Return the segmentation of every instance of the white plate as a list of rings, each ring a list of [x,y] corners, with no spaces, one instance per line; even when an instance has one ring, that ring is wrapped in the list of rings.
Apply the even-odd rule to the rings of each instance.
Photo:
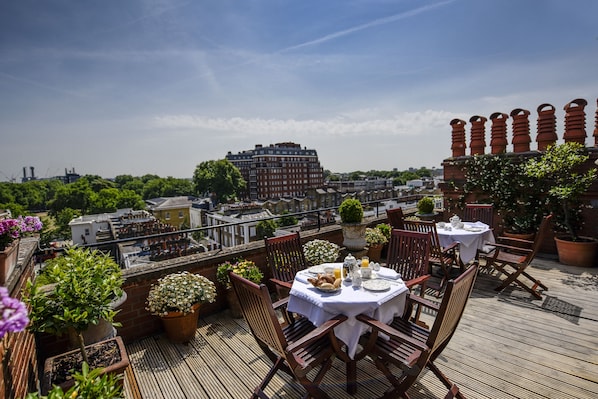
[[[471,232],[480,232],[484,229],[477,227],[465,227],[465,230]]]
[[[326,293],[335,293],[341,290],[342,286],[337,288],[327,289],[318,286],[314,286],[320,291]]]
[[[382,291],[387,290],[391,287],[391,283],[388,281],[380,279],[375,279],[371,280],[364,280],[362,283],[363,288],[368,290],[375,291]]]
[[[315,266],[309,267],[308,270],[310,273],[317,274],[322,274],[325,272],[324,267],[324,265],[317,265]]]

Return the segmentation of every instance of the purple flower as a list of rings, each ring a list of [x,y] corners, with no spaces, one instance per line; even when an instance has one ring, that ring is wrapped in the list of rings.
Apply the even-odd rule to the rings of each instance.
[[[0,251],[3,250],[11,244],[15,240],[21,236],[42,230],[42,223],[38,216],[20,216],[16,219],[4,219],[0,220]]]
[[[15,298],[13,298],[8,295],[8,291],[6,287],[0,287],[0,340],[7,332],[19,332],[24,330],[28,324],[29,320],[26,307],[24,303]]]

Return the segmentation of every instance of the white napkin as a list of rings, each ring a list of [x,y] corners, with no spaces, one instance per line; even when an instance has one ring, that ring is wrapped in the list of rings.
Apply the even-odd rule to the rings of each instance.
[[[382,278],[395,279],[399,279],[400,275],[394,270],[389,268],[383,267],[378,271],[376,272],[378,276]]]

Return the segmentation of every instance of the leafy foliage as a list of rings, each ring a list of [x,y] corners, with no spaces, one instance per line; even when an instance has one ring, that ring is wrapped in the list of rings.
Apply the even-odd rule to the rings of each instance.
[[[214,302],[216,295],[216,291],[214,283],[204,276],[183,271],[178,273],[173,273],[159,279],[158,282],[151,287],[147,299],[147,305],[146,309],[153,315],[163,316],[171,312],[180,312],[187,314],[193,311],[192,306],[198,303]]]
[[[263,274],[257,265],[252,261],[244,259],[241,259],[234,263],[226,262],[218,266],[217,271],[217,281],[227,288],[232,288],[228,274],[230,271],[257,284],[261,283],[263,278]]]
[[[193,177],[196,192],[199,196],[205,193],[214,193],[223,201],[228,201],[240,196],[242,192],[246,187],[246,183],[241,174],[238,168],[225,158],[221,160],[213,160],[200,163],[196,168]]]
[[[343,201],[339,207],[339,212],[342,223],[361,223],[363,218],[363,207],[361,203],[358,199],[352,198],[348,198]]]
[[[418,212],[420,214],[429,214],[433,213],[434,209],[434,200],[430,197],[424,197],[419,200],[417,204]]]
[[[270,237],[274,237],[276,228],[277,228],[277,223],[273,220],[263,220],[259,221],[256,225],[256,234],[257,238],[261,239]]]

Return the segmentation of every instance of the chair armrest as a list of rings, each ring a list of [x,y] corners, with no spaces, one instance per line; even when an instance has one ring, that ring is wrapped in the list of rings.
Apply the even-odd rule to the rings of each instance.
[[[272,304],[275,310],[284,306],[285,307],[286,307],[288,303],[289,297],[285,297],[277,301]]]
[[[495,247],[499,250],[506,250],[514,252],[518,252],[522,254],[528,254],[532,252],[533,252],[533,250],[528,248],[524,248],[515,246],[507,245],[499,243],[492,243],[488,242],[485,244],[491,245]]]
[[[442,252],[445,253],[449,252],[453,252],[458,249],[459,245],[459,242],[454,242],[449,245],[445,247],[442,248]]]
[[[390,326],[379,321],[371,317],[364,314],[356,315],[356,319],[374,329],[374,333],[380,332],[393,338],[406,343],[414,347],[423,352],[430,349],[424,343],[398,331]]]
[[[515,246],[523,248],[531,248],[535,242],[533,241],[522,239],[502,236],[500,236],[495,239],[501,244],[504,245],[508,245]]]
[[[411,289],[413,286],[420,285],[426,282],[431,276],[430,274],[427,274],[404,282],[407,288]]]
[[[286,288],[290,290],[292,286],[292,281],[290,282],[288,282],[280,280],[273,278],[271,278],[270,281],[271,282],[281,287]]]
[[[413,295],[409,292],[407,295],[407,301],[414,302],[421,305],[431,309],[437,311],[440,309],[440,304],[426,299],[421,297],[422,296]]]
[[[330,333],[332,329],[346,320],[348,316],[342,315],[337,315],[312,331],[297,341],[293,342],[294,343],[286,347],[286,352],[292,353],[307,346],[312,342],[319,339],[325,335]]]

